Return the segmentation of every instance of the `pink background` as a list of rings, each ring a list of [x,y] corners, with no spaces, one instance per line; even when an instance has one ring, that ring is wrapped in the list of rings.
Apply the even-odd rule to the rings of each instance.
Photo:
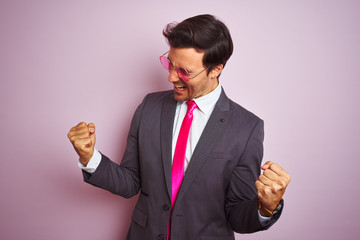
[[[71,127],[81,121],[93,121],[97,128],[97,147],[115,161],[120,162],[132,114],[146,93],[171,88],[166,74],[157,57],[169,49],[160,31],[167,23],[203,13],[215,14],[228,25],[233,37],[235,50],[221,77],[221,82],[229,97],[263,118],[266,124],[265,159],[280,163],[293,177],[285,195],[286,204],[282,218],[269,231],[247,235],[236,235],[238,239],[356,239],[360,235],[359,202],[360,109],[359,105],[360,75],[360,3],[356,1],[333,0],[279,1],[135,1],[0,1],[0,134],[1,146],[0,189],[0,239],[89,239],[125,239],[136,197],[127,200],[83,183],[81,173],[77,166],[77,157],[66,136]]]

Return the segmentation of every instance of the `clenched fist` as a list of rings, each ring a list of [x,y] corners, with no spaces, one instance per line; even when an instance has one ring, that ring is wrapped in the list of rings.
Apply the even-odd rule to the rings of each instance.
[[[93,123],[89,123],[88,125],[84,122],[82,122],[77,125],[71,128],[67,136],[72,144],[75,150],[79,156],[79,159],[82,164],[86,166],[87,164],[90,160],[93,155],[94,151],[95,139],[95,126]]]
[[[264,164],[261,168],[263,172],[259,177],[255,184],[258,191],[258,198],[261,203],[261,205],[272,212],[274,211],[280,202],[285,192],[285,190],[291,179],[290,175],[279,165],[269,161]],[[260,214],[264,216],[268,215],[264,209],[260,209]]]

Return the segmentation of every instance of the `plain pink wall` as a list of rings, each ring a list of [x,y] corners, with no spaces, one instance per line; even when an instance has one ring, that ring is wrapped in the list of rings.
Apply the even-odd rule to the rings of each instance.
[[[227,24],[233,36],[235,51],[221,77],[221,82],[229,97],[263,118],[266,124],[265,159],[279,162],[293,177],[285,196],[286,203],[283,216],[269,231],[248,235],[237,235],[237,239],[357,239],[360,234],[359,208],[360,128],[359,92],[360,88],[360,3],[356,1],[287,1],[159,1],[2,1],[0,3],[0,129],[1,149],[0,185],[1,189],[0,208],[0,239],[53,239],[95,239],[117,240],[125,237],[136,198],[127,200],[83,183],[81,173],[77,166],[77,158],[66,136],[69,129],[80,121],[95,121],[97,128],[97,147],[115,161],[120,162],[132,114],[146,93],[171,88],[166,73],[159,64],[158,57],[169,48],[160,32],[167,23],[203,13],[215,14]]]

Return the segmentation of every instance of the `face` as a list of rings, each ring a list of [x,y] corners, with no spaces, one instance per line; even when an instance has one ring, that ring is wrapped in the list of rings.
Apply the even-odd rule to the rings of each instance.
[[[182,68],[187,70],[191,75],[195,75],[200,72],[200,74],[186,82],[180,78],[175,70],[170,70],[168,78],[169,82],[173,83],[174,87],[174,99],[181,102],[185,101],[203,96],[214,90],[218,86],[218,81],[217,76],[220,75],[216,73],[217,68],[216,68],[208,74],[206,70],[201,72],[205,68],[202,63],[204,52],[199,52],[192,48],[170,48],[168,56],[173,68]]]

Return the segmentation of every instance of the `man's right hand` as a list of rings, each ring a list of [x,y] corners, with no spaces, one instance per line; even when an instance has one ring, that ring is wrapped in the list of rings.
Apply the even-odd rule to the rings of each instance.
[[[89,123],[88,125],[84,122],[82,122],[77,125],[71,128],[67,136],[72,144],[75,150],[79,156],[79,161],[85,166],[86,166],[92,157],[94,152],[95,140],[95,127],[94,123]]]

